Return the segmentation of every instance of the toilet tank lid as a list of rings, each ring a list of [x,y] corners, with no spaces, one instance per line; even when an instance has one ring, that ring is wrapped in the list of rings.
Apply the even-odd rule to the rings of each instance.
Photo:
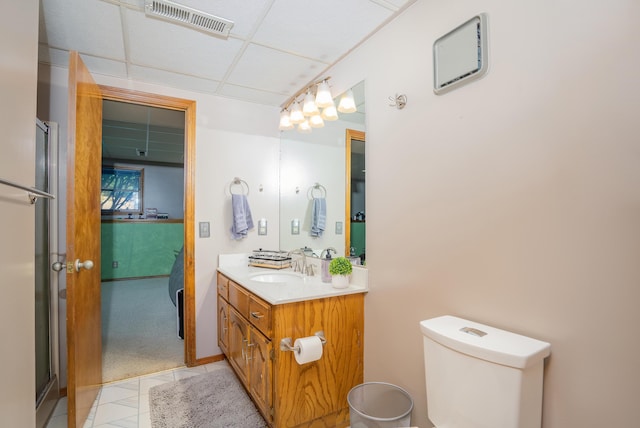
[[[550,354],[550,344],[542,341],[453,316],[447,315],[426,320],[420,322],[420,327],[423,334],[434,341],[459,352],[495,363],[523,369],[539,362]]]

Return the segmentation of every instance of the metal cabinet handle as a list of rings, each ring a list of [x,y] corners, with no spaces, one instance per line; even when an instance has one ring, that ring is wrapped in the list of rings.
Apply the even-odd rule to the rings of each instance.
[[[251,312],[251,316],[257,319],[259,319],[264,318],[264,315],[260,314],[260,312]]]
[[[252,351],[251,353],[249,349],[247,349],[246,357],[246,359],[247,365],[251,359],[252,361]],[[248,348],[252,347],[256,345],[255,343],[247,343],[247,347]]]

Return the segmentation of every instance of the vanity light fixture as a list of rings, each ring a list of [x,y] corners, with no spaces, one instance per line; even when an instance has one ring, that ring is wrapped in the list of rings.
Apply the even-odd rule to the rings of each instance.
[[[317,104],[314,97],[311,93],[310,89],[308,89],[304,99],[303,110],[303,115],[308,116],[318,115],[320,112]]]
[[[321,114],[322,118],[326,121],[334,121],[338,119],[337,109],[336,109],[335,105],[333,105],[323,109]]]
[[[290,130],[294,128],[294,124],[291,122],[290,115],[288,110],[285,109],[281,111],[280,118],[280,122],[279,129],[284,130]]]
[[[324,126],[324,121],[334,121],[338,119],[338,111],[345,113],[349,113],[357,111],[352,91],[348,90],[343,96],[341,102],[341,107],[336,108],[330,89],[328,82],[330,77],[326,77],[313,83],[297,93],[286,101],[280,114],[280,119],[279,130],[291,130],[296,124],[298,132],[305,133],[310,133],[312,128],[319,128]],[[302,107],[299,98],[303,94],[305,94],[302,100]],[[348,103],[343,106],[344,102]]]
[[[326,79],[317,85],[317,90],[315,102],[317,106],[321,108],[325,108],[334,105],[333,98],[330,91],[329,86]]]
[[[320,114],[312,115],[309,119],[309,123],[312,128],[320,128],[324,126],[324,121]]]
[[[311,133],[312,130],[308,119],[305,119],[302,123],[298,124],[298,129],[297,127],[298,132],[305,134],[310,133]]]
[[[342,95],[338,108],[338,111],[342,113],[351,113],[357,110],[352,90],[350,89]]]
[[[292,124],[300,124],[304,122],[305,118],[299,103],[296,100],[291,107],[290,116],[290,120]]]

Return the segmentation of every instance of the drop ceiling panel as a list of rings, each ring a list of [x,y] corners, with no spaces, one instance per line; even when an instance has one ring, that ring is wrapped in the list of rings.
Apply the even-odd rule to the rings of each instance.
[[[398,9],[399,9],[408,3],[411,3],[416,0],[370,0],[372,1],[390,8],[394,7]]]
[[[219,94],[228,97],[257,103],[267,105],[279,105],[285,102],[289,95],[277,94],[268,91],[264,91],[230,84],[224,84],[219,90]]]
[[[41,8],[41,17],[46,15],[46,22],[41,19],[40,32],[40,40],[53,47],[69,50],[76,50],[82,53],[105,57],[124,61],[125,57],[119,6],[101,1],[71,0],[47,0],[40,2]]]
[[[225,74],[235,57],[243,42],[236,39],[223,39],[180,25],[149,17],[140,11],[126,10],[131,63],[141,66],[146,66],[202,78],[220,80]]]
[[[68,50],[78,51],[92,73],[106,75],[199,92],[215,94],[277,107],[373,32],[384,22],[415,0],[325,0],[318,2],[295,0],[171,0],[176,3],[233,21],[234,25],[227,40],[180,25],[144,15],[144,0],[41,0],[39,62],[65,67],[68,63]]]
[[[100,74],[123,78],[127,78],[127,73],[126,64],[123,62],[83,54],[82,59],[90,72]],[[51,48],[47,49],[46,46],[39,46],[39,61],[61,67],[68,67],[69,51]]]
[[[136,66],[129,66],[129,74],[132,79],[180,89],[188,90],[203,93],[215,93],[218,87],[219,82],[192,76],[144,67]]]
[[[280,0],[275,2],[254,37],[254,41],[330,63],[334,61],[366,37],[378,25],[392,15],[392,11],[369,0],[326,0],[317,3],[315,8],[310,8],[308,2],[297,0]]]
[[[252,44],[247,47],[228,79],[229,83],[252,88],[267,90],[277,93],[288,94],[296,91],[324,69],[326,64],[304,58],[291,55],[272,49]]]
[[[177,3],[212,15],[232,21],[235,24],[231,30],[231,34],[244,39],[248,37],[264,12],[269,6],[272,0],[244,0],[240,1],[236,0],[171,0]],[[144,0],[140,0],[144,5]]]

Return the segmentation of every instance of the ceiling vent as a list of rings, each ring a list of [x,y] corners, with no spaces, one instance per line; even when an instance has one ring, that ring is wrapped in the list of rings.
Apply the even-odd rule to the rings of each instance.
[[[172,22],[177,23],[225,38],[229,37],[229,33],[234,24],[232,21],[212,15],[166,0],[145,0],[145,10],[146,14]]]

